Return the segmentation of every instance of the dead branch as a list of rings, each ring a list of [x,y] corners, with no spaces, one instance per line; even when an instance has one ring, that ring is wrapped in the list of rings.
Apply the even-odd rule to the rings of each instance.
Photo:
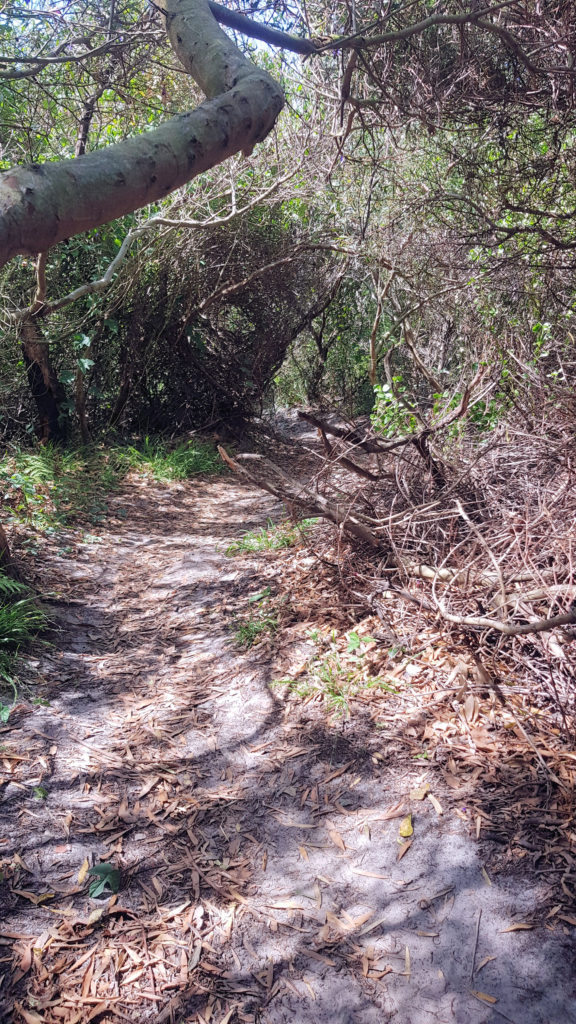
[[[387,443],[375,437],[371,438],[361,434],[354,428],[335,424],[307,411],[299,410],[297,414],[299,418],[307,422],[331,436],[338,437],[371,454],[386,454],[413,441],[413,435]]]
[[[380,480],[380,474],[375,474],[365,469],[346,457],[345,455],[338,452],[337,443],[333,445],[329,442],[326,434],[321,428],[319,431],[327,457],[329,461],[338,463],[344,468],[364,479],[374,482]]]
[[[359,517],[350,515],[349,511],[330,503],[322,496],[312,492],[303,484],[291,478],[269,460],[259,455],[244,455],[237,457],[244,462],[250,460],[258,469],[248,469],[236,459],[232,459],[222,446],[218,446],[219,453],[224,462],[236,473],[262,489],[267,491],[286,503],[300,508],[308,514],[323,518],[343,529],[348,535],[377,549],[382,549],[382,542]]]

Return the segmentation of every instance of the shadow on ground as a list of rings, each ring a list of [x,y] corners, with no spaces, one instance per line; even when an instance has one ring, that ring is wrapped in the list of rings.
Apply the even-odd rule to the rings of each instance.
[[[521,863],[493,878],[480,857],[461,801],[440,792],[445,813],[408,796],[429,768],[410,756],[405,729],[418,727],[418,714],[379,734],[366,714],[333,721],[322,705],[287,702],[276,688],[266,645],[243,653],[230,641],[230,621],[255,590],[278,572],[273,555],[226,560],[225,544],[279,512],[272,504],[234,482],[221,481],[164,489],[134,486],[116,500],[131,511],[127,520],[109,521],[98,543],[79,546],[86,574],[73,578],[60,555],[42,566],[42,576],[65,597],[55,600],[53,645],[30,661],[35,690],[49,705],[23,704],[0,736],[3,762],[0,911],[1,1020],[39,1024],[97,1021],[295,1024],[428,1024],[434,1022],[558,1024],[576,1020],[572,931],[554,919],[532,931],[546,889]],[[103,900],[88,897],[86,867],[101,860],[121,868],[121,889]],[[411,811],[414,831],[410,848],[399,846],[399,825]]]

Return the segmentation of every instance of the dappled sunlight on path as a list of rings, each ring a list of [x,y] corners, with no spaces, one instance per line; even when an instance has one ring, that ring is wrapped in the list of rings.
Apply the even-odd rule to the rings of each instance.
[[[490,880],[461,816],[438,812],[428,800],[410,808],[408,794],[421,776],[420,762],[395,761],[382,737],[354,720],[334,726],[322,711],[281,699],[265,644],[242,653],[231,638],[231,621],[275,569],[273,554],[226,559],[226,544],[281,510],[233,481],[219,480],[166,487],[133,481],[111,505],[117,510],[96,540],[78,541],[67,557],[54,551],[42,569],[44,588],[54,591],[52,644],[35,661],[36,689],[49,703],[45,706],[21,705],[1,737],[7,776],[0,792],[5,883],[0,889],[3,985],[0,989],[1,1021],[70,1024],[86,1021],[344,1024],[513,1021],[517,1024],[552,1024],[576,1020],[569,931],[512,930],[532,915],[540,893],[523,882]],[[121,870],[120,892],[100,900],[88,897],[86,870],[101,860]],[[399,859],[398,828],[411,808],[419,840]]]

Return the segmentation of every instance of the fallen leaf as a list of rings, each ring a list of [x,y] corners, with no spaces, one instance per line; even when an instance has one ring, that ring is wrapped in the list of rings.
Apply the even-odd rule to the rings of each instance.
[[[429,792],[430,788],[429,783],[426,783],[418,788],[411,790],[409,794],[411,800],[416,800],[421,801],[425,799]]]
[[[356,868],[350,868],[352,873],[366,877],[380,879],[385,880],[389,880],[390,876],[385,874],[377,873]]]
[[[563,921],[573,926],[576,926],[576,918],[572,916],[565,914],[558,914],[558,918]]]
[[[85,880],[87,876],[88,872],[90,866],[88,858],[85,858],[79,871],[77,880],[79,884],[82,884]]]
[[[15,1007],[25,1024],[45,1024],[46,1018],[33,1011],[26,1011],[19,1003]]]
[[[343,840],[341,835],[335,830],[330,830],[329,835],[333,843],[341,850],[345,852],[346,848]]]
[[[404,818],[400,824],[399,829],[399,835],[404,838],[407,838],[413,835],[412,815],[408,813]]]
[[[479,710],[479,703],[475,695],[469,694],[464,703],[464,716],[469,723],[473,723],[478,716]]]
[[[525,922],[518,922],[502,930],[501,933],[511,932],[525,930],[531,930],[535,927],[533,924]]]
[[[429,793],[427,793],[428,799],[433,806],[436,812],[440,816],[442,816],[444,812],[442,806],[436,797]]]
[[[492,886],[492,883],[490,878],[485,868],[483,867],[482,866],[481,871],[482,875],[486,884],[490,887]]]
[[[18,970],[23,974],[27,973],[31,966],[32,962],[32,946],[26,946],[18,963]]]
[[[12,892],[24,898],[37,906],[55,897],[55,893],[45,893],[37,895],[31,892],[13,889]]]
[[[475,971],[476,974],[480,972],[488,963],[496,959],[496,956],[485,956],[480,962],[476,968]]]
[[[498,1002],[497,998],[485,993],[479,991],[471,990],[471,995],[480,1000],[486,1003],[493,1004]]]
[[[400,848],[398,854],[397,860],[400,861],[409,850],[414,840],[409,840],[403,843]]]

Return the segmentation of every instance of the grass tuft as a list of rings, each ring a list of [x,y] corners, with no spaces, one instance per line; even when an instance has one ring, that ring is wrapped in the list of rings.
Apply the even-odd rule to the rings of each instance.
[[[182,443],[176,447],[172,447],[162,440],[146,438],[139,446],[121,446],[113,449],[111,456],[117,466],[143,473],[160,482],[172,481],[188,479],[198,475],[219,474],[225,471],[225,467],[215,447],[211,442],[198,440]]]
[[[295,524],[287,521],[276,525],[269,519],[267,527],[260,527],[243,535],[240,539],[229,546],[225,553],[229,558],[238,554],[252,552],[285,548],[293,546],[302,540],[308,530],[319,521],[314,518],[310,518]]]

